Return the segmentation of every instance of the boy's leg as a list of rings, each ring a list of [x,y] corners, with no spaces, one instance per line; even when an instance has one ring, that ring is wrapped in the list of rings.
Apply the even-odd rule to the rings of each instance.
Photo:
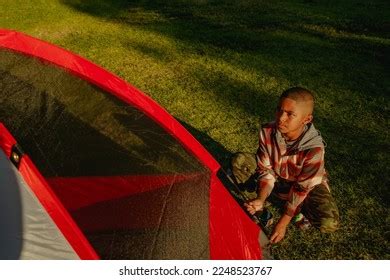
[[[325,185],[320,184],[315,187],[308,195],[304,201],[302,207],[301,211],[305,217],[307,217],[312,225],[317,228],[322,232],[332,232],[336,231],[339,227],[340,222],[339,219],[339,212],[337,206],[333,197]]]

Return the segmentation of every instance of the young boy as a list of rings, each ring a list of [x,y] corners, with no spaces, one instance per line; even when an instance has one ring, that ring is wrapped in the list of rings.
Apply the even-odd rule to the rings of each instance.
[[[257,163],[256,173],[258,189],[256,198],[247,202],[245,206],[248,212],[252,214],[263,209],[265,201],[272,193],[281,199],[286,200],[284,212],[276,225],[270,238],[271,243],[276,243],[283,239],[288,225],[294,216],[304,216],[311,224],[322,232],[333,232],[339,227],[339,213],[333,198],[330,193],[324,163],[324,144],[322,138],[312,123],[313,118],[314,100],[312,93],[306,89],[299,87],[295,87],[284,91],[280,97],[276,113],[276,121],[262,126],[260,133],[259,146],[256,157]],[[251,170],[248,166],[255,160],[249,154],[241,153],[232,160],[233,175]]]

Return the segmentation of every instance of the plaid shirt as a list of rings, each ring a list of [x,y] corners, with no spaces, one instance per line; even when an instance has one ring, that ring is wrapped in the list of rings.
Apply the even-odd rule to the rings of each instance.
[[[321,136],[315,129],[313,124],[309,124],[306,131],[296,140],[292,146],[288,147],[285,140],[277,129],[274,122],[263,126],[260,132],[258,153],[257,151],[259,180],[259,188],[263,189],[267,189],[267,197],[272,191],[275,184],[280,178],[285,180],[292,185],[289,192],[285,212],[288,216],[294,216],[299,210],[299,205],[303,202],[307,195],[316,185],[323,184],[328,188],[326,172],[324,166],[324,145]]]

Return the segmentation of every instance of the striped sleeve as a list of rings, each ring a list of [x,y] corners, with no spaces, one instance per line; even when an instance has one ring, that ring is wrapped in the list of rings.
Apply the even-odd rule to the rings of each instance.
[[[324,149],[321,147],[317,147],[308,150],[305,156],[303,167],[298,177],[296,183],[292,187],[289,194],[289,198],[286,204],[286,209],[285,213],[290,216],[294,216],[296,214],[298,206],[303,202],[307,195],[316,185],[321,184],[324,174],[325,176],[324,161]]]
[[[269,153],[267,150],[267,139],[264,130],[260,130],[259,147],[257,152],[258,166],[258,173],[259,175],[258,180],[259,190],[258,192],[259,194],[261,189],[267,189],[267,197],[271,193],[275,183],[276,179],[272,166]],[[269,138],[268,141],[272,141]]]

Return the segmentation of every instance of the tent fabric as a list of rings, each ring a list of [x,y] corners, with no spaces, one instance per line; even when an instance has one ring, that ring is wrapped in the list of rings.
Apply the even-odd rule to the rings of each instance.
[[[12,148],[17,143],[2,123],[0,123],[0,151],[2,155],[0,191],[5,195],[1,195],[2,200],[0,206],[5,211],[1,211],[2,235],[1,242],[11,247],[1,252],[9,256],[4,255],[0,259],[13,259],[17,258],[24,259],[98,259],[98,256],[78,227],[47,184],[27,155],[22,156],[18,172],[9,160]]]
[[[66,69],[75,75],[110,93],[120,99],[138,108],[142,108],[143,113],[157,122],[174,136],[179,137],[183,145],[193,153],[213,171],[217,171],[220,166],[213,158],[189,133],[162,108],[156,104],[153,100],[134,87],[114,75],[94,64],[70,52],[42,41],[17,32],[0,29],[0,42],[2,47],[47,61],[62,68]]]
[[[36,197],[26,185],[21,175],[7,158],[2,150],[0,152],[0,200],[1,214],[0,222],[1,226],[0,239],[0,259],[59,259],[77,259],[78,255],[74,251],[48,214],[44,209]]]
[[[53,189],[62,199],[62,201],[68,210],[74,210],[106,200],[110,200],[126,196],[153,191],[164,186],[169,185],[170,182],[183,182],[187,180],[194,180],[197,176],[199,180],[202,175],[196,174],[175,175],[158,176],[154,175],[150,176],[141,175],[131,176],[120,176],[100,177],[96,176],[92,177],[62,178],[60,177],[48,178],[47,181]]]
[[[0,222],[1,226],[0,237],[0,259],[59,259],[77,259],[78,255],[74,251],[48,214],[44,209],[32,191],[27,186],[23,178],[6,156],[2,150],[0,150],[0,208]]]
[[[231,201],[232,198],[230,194],[222,185],[221,181],[215,176],[211,185],[211,192],[210,196],[212,201],[210,212],[215,218],[210,220],[210,234],[219,234],[210,240],[211,252],[211,259],[259,259],[263,257],[259,246],[259,227],[253,222],[247,216],[235,201]]]
[[[148,97],[118,77],[76,55],[52,45],[14,31],[0,30],[0,119],[16,139],[28,156],[24,157],[29,164],[21,165],[20,173],[28,166],[38,180],[26,180],[32,190],[36,184],[45,186],[46,191],[39,198],[66,214],[52,219],[81,258],[95,258],[94,251],[102,258],[143,259],[254,259],[262,258],[258,242],[259,229],[240,208],[216,176],[220,166],[214,159],[175,119]],[[3,150],[10,150],[9,145],[0,141]],[[82,242],[73,235],[84,236],[88,241]],[[60,225],[75,222],[69,227]],[[94,249],[86,249],[90,243]],[[30,172],[23,172],[28,177]]]
[[[1,203],[0,219],[1,227],[0,238],[1,242],[0,259],[6,258],[13,259],[75,259],[79,258],[78,256],[39,202],[35,195],[27,186],[20,174],[6,157],[4,152],[0,151],[0,179],[1,193],[0,197]]]

